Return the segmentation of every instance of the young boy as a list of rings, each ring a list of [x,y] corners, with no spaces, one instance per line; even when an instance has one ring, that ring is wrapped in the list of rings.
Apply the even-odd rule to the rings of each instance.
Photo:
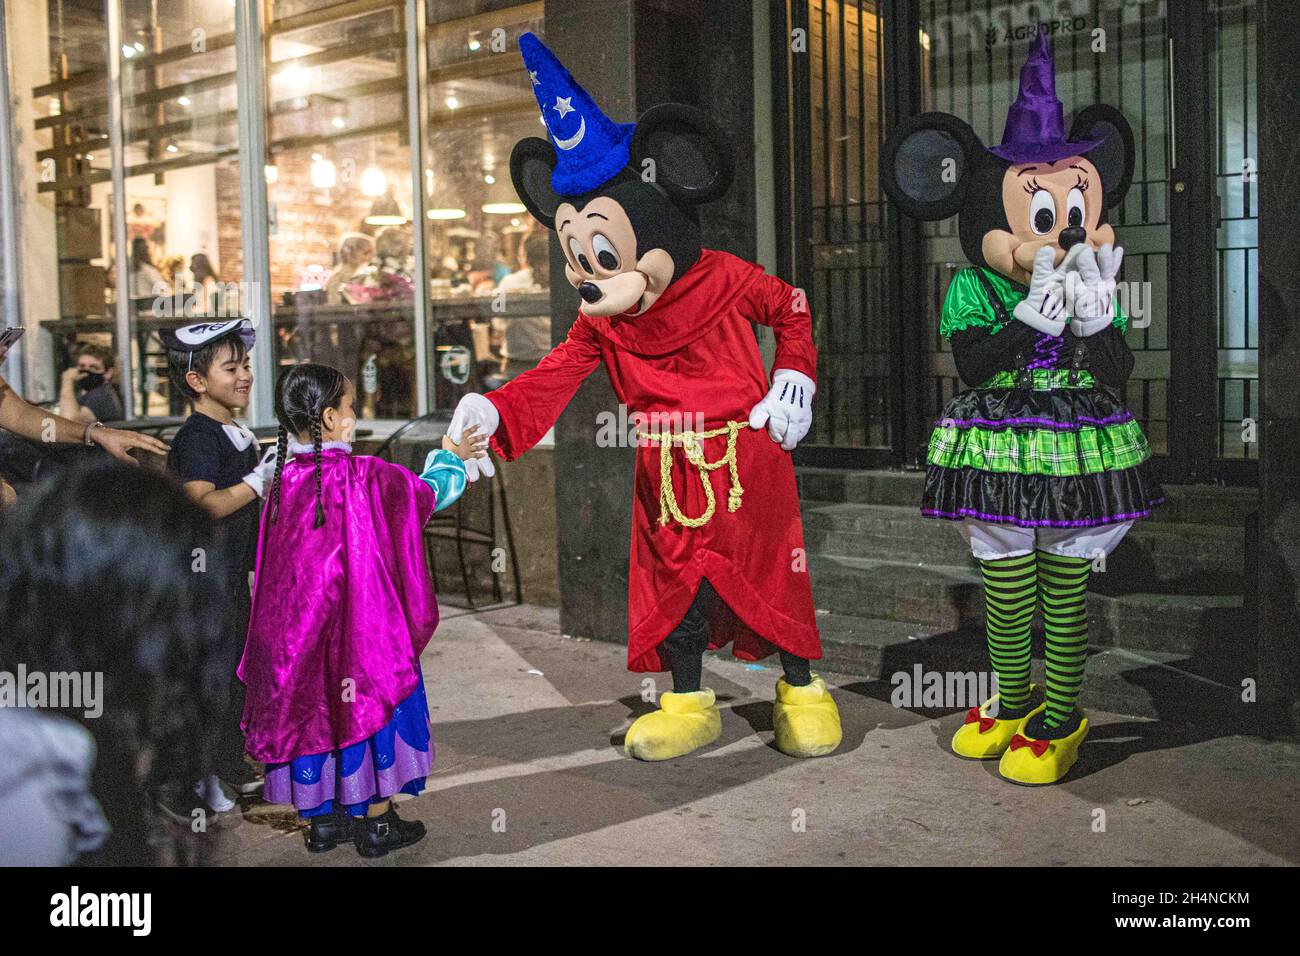
[[[229,677],[229,703],[211,734],[214,774],[192,787],[178,787],[159,796],[165,810],[189,823],[193,810],[205,804],[217,813],[232,810],[236,804],[221,790],[220,780],[242,794],[254,791],[259,782],[246,760],[240,723],[243,707],[243,688],[234,671],[243,649],[250,613],[249,573],[255,562],[261,497],[274,472],[274,447],[259,461],[259,447],[253,433],[235,421],[236,412],[247,407],[253,380],[249,355],[256,338],[249,320],[239,319],[219,323],[204,322],[161,333],[168,350],[169,377],[173,385],[193,402],[193,412],[172,440],[168,464],[189,497],[212,515],[216,522],[222,553],[216,563],[226,569],[231,597],[229,635],[222,666]]]

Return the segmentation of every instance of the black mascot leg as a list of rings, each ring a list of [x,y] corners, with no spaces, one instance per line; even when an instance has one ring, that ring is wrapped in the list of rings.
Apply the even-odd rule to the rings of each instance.
[[[780,650],[780,658],[784,672],[785,680],[790,687],[798,687],[805,686],[811,683],[812,679],[809,660],[798,656],[784,650]]]
[[[680,623],[664,641],[662,646],[666,651],[673,678],[673,690],[677,693],[690,693],[700,690],[702,677],[702,656],[708,645],[710,633],[710,613],[716,593],[707,580],[702,580],[697,594]]]

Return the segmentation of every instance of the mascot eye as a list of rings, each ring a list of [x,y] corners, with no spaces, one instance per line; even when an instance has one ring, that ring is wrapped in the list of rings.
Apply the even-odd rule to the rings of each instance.
[[[1078,227],[1083,225],[1085,213],[1085,204],[1083,192],[1076,186],[1070,190],[1067,197],[1067,221],[1069,227]]]
[[[588,274],[595,274],[581,246],[575,238],[571,237],[569,240],[569,249],[575,260]]]
[[[618,255],[609,239],[602,234],[597,233],[592,238],[592,247],[599,265],[607,271],[613,271],[618,269],[620,262]]]
[[[1040,189],[1035,191],[1031,200],[1030,211],[1030,222],[1032,230],[1038,235],[1044,235],[1051,232],[1055,224],[1055,212],[1054,201],[1051,193],[1044,189]]]

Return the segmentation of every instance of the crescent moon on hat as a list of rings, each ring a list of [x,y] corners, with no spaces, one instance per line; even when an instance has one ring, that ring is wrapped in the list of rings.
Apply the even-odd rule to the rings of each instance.
[[[564,139],[554,138],[555,145],[558,149],[567,151],[576,147],[582,140],[585,134],[585,117],[581,117],[579,129],[572,138]]]

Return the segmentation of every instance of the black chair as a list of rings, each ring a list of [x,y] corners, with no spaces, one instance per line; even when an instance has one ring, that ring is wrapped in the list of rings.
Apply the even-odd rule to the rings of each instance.
[[[498,547],[497,499],[500,499],[500,526],[508,554],[513,585],[513,604],[521,604],[523,600],[519,566],[509,514],[507,486],[499,467],[494,478],[471,485],[460,499],[448,509],[436,513],[425,527],[424,537],[427,560],[437,589],[438,585],[433,542],[438,539],[455,541],[465,595],[470,608],[476,608],[466,555],[466,548],[480,547],[487,549],[489,560]],[[417,437],[422,444],[438,446],[452,417],[447,411],[436,411],[404,423],[380,445],[375,456],[391,462],[395,461],[395,451],[408,436]],[[464,506],[472,494],[486,494],[486,527],[471,525]],[[505,600],[499,574],[495,572],[491,574],[493,603],[500,604]],[[423,462],[412,463],[396,461],[418,469]],[[475,487],[484,488],[483,492],[475,493]],[[497,459],[488,451],[495,465]]]

